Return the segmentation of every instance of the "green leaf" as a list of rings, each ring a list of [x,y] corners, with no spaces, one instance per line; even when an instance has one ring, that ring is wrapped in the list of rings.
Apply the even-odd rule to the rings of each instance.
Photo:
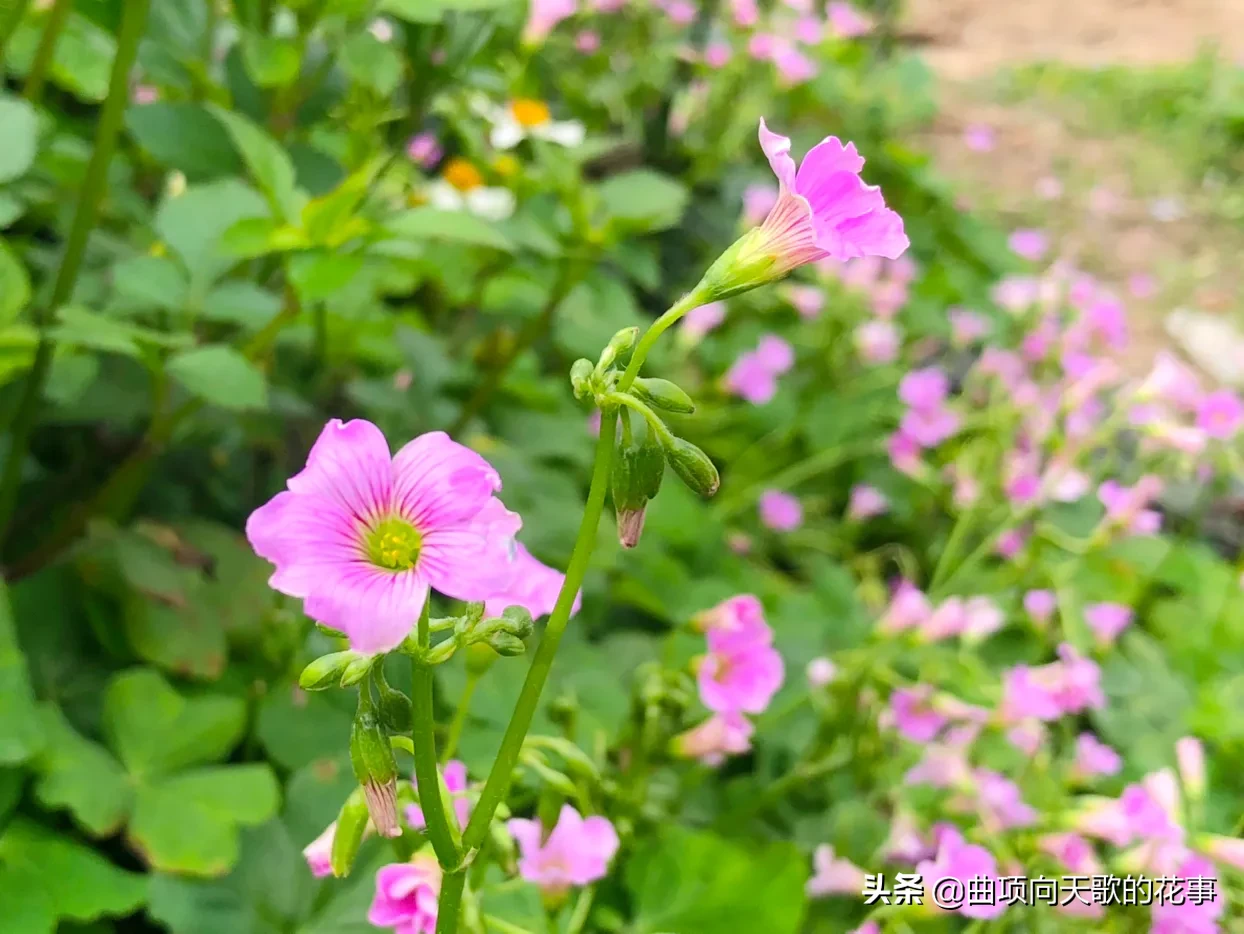
[[[125,772],[113,756],[101,746],[83,737],[71,726],[57,707],[51,703],[42,705],[38,719],[47,741],[46,747],[34,765],[38,776],[34,791],[41,803],[51,809],[66,808],[86,831],[97,837],[110,836],[121,827],[130,809],[132,794]]]
[[[135,357],[140,356],[142,345],[170,348],[185,346],[191,339],[189,335],[168,334],[117,320],[80,306],[64,306],[57,315],[57,324],[49,331],[57,342],[72,347],[77,347]]]
[[[237,180],[229,179],[208,184],[192,185],[180,196],[166,199],[156,214],[155,227],[162,238],[179,257],[189,274],[193,289],[203,289],[233,266],[238,260],[221,249],[220,242],[224,232],[243,219],[265,217],[268,213],[263,199],[253,190]]]
[[[339,60],[348,77],[353,81],[370,89],[380,96],[389,96],[397,87],[402,76],[403,59],[392,46],[379,40],[367,30],[353,35],[342,45],[339,55]]]
[[[611,221],[629,231],[657,231],[676,226],[681,219],[689,197],[687,189],[683,185],[669,177],[649,169],[639,169],[610,177],[597,187],[603,207]]]
[[[291,685],[275,688],[266,696],[259,710],[256,734],[272,760],[292,771],[319,760],[331,759],[341,754],[350,731],[352,714],[335,703],[323,693],[304,693]]]
[[[266,408],[268,398],[266,380],[262,372],[236,350],[224,345],[214,345],[181,352],[168,360],[167,368],[170,375],[192,394],[212,404],[231,410],[249,410]]]
[[[123,916],[132,913],[147,900],[147,877],[116,867],[90,848],[54,833],[29,820],[19,818],[9,825],[0,837],[0,915],[7,929],[24,934],[38,930],[52,930],[59,919],[87,922],[106,916]],[[53,923],[47,928],[45,919],[50,917]]]
[[[49,75],[52,83],[89,102],[102,102],[106,96],[112,63],[115,54],[116,43],[112,34],[82,14],[74,12],[69,15],[57,39]],[[46,22],[46,16],[30,16],[13,38],[6,66],[11,63],[16,70],[24,74],[29,71]]]
[[[171,604],[131,591],[124,599],[122,613],[126,636],[135,651],[142,659],[181,676],[210,680],[218,679],[224,671],[227,658],[227,640],[218,620],[197,611],[187,601]]]
[[[118,263],[113,270],[114,288],[118,297],[143,310],[154,308],[177,312],[185,308],[188,292],[188,283],[185,275],[173,260],[158,256],[138,256]]]
[[[0,324],[5,324],[14,320],[28,303],[31,293],[29,277],[23,264],[4,241],[0,239]]]
[[[259,330],[271,321],[280,311],[280,298],[250,282],[238,280],[230,280],[222,283],[210,291],[204,301],[200,314],[205,320],[236,324],[248,330]]]
[[[513,251],[513,244],[491,224],[466,212],[440,210],[432,207],[419,207],[402,212],[390,219],[385,226],[392,236],[403,239],[424,240],[438,240],[469,245],[488,247],[506,251]]]
[[[161,675],[150,669],[136,669],[117,675],[107,688],[104,698],[104,725],[112,746],[131,775],[139,778],[165,774],[192,765],[216,761],[224,757],[243,736],[246,719],[246,703],[238,698],[214,695],[185,698],[174,690]]]
[[[763,846],[733,842],[707,833],[672,827],[658,838],[647,842],[629,860],[625,880],[635,900],[636,914],[633,931],[646,933],[673,932],[680,934],[721,934],[725,932],[762,931],[766,934],[795,934],[799,929],[806,903],[804,887],[807,876],[806,861],[797,848],[785,842]]]
[[[405,21],[423,24],[439,23],[444,11],[436,0],[381,0],[378,7],[378,12],[389,13]]]
[[[292,39],[248,33],[242,39],[242,59],[248,73],[257,86],[263,88],[275,88],[291,84],[298,76],[302,64],[298,46]]]
[[[37,136],[38,126],[36,113],[32,105],[23,100],[0,96],[0,139],[5,142],[0,148],[0,183],[9,182],[23,175],[33,164],[37,149]]]
[[[220,125],[203,105],[193,103],[161,101],[128,108],[125,115],[126,126],[134,140],[157,161],[167,168],[181,171],[192,181],[214,178],[239,172],[242,164],[227,136],[220,133]]]
[[[197,769],[159,780],[139,788],[129,833],[152,867],[160,871],[206,876],[224,875],[238,859],[238,827],[258,825],[274,816],[279,806],[279,785],[271,769],[265,763]]]
[[[7,228],[23,216],[26,210],[25,204],[8,192],[0,191],[0,230]]]
[[[0,582],[0,765],[18,765],[39,752],[44,742],[37,718],[33,692],[29,679],[26,660],[19,645],[6,587]]]
[[[26,370],[32,365],[39,334],[27,324],[19,323],[0,328],[0,386]]]
[[[210,111],[224,126],[238,151],[260,188],[267,196],[274,213],[289,221],[296,219],[300,208],[293,164],[286,150],[261,128],[245,117],[211,104]]]
[[[324,299],[348,285],[363,267],[363,257],[359,254],[344,254],[327,250],[312,250],[294,254],[289,257],[287,267],[288,276],[301,301],[305,304]]]

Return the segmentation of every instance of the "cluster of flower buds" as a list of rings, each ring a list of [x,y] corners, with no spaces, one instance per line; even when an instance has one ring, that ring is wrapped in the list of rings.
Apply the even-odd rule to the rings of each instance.
[[[631,327],[618,331],[605,347],[595,365],[585,357],[575,361],[569,374],[576,399],[591,398],[605,413],[620,410],[622,433],[613,462],[610,486],[622,545],[628,549],[638,544],[648,503],[659,493],[666,462],[687,486],[702,496],[713,496],[720,484],[719,474],[708,455],[694,444],[673,434],[659,412],[683,415],[695,412],[695,404],[688,394],[669,379],[635,377],[629,384],[624,381],[624,369],[636,344],[639,329]],[[632,429],[631,412],[639,414],[639,425]]]

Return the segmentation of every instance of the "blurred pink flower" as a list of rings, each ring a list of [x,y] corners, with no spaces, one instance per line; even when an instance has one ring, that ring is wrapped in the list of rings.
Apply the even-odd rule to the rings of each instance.
[[[493,495],[501,486],[500,476],[479,454],[451,440],[444,432],[429,432],[409,442],[394,457],[380,429],[365,420],[330,420],[308,455],[306,467],[287,481],[288,489],[251,513],[245,532],[256,553],[277,565],[269,583],[277,591],[303,599],[307,616],[346,634],[354,650],[370,654],[392,650],[409,634],[432,588],[460,600],[483,600],[513,573],[514,536],[522,522]]]
[[[336,829],[336,821],[334,821],[314,840],[303,849],[303,855],[313,876],[317,878],[322,878],[332,874],[331,855]]]
[[[794,350],[790,343],[775,335],[768,334],[761,337],[755,352],[760,362],[776,375],[783,375],[793,367],[795,360]]]
[[[1057,606],[1055,594],[1049,590],[1038,589],[1027,591],[1023,599],[1024,609],[1033,620],[1043,626],[1047,623],[1052,616]]]
[[[759,12],[756,0],[730,0],[730,12],[737,26],[747,28],[755,25],[759,17]]]
[[[1020,257],[1034,262],[1041,259],[1046,253],[1049,247],[1049,241],[1046,233],[1035,229],[1026,228],[1013,231],[1008,240],[1008,245],[1012,251]]]
[[[718,766],[729,756],[744,754],[751,749],[750,738],[755,729],[750,721],[737,712],[728,711],[724,713],[715,714],[697,726],[675,737],[673,746],[675,754],[684,758],[694,758],[712,767]]]
[[[434,934],[437,918],[438,900],[442,878],[442,872],[434,856],[426,853],[415,855],[409,862],[389,864],[380,868],[376,876],[376,891],[367,915],[367,921],[375,927],[394,927],[399,934]]]
[[[859,325],[855,333],[855,343],[864,362],[876,364],[891,362],[897,358],[901,337],[897,327],[889,321],[873,320]]]
[[[946,716],[934,709],[933,698],[933,687],[925,684],[918,684],[911,688],[897,689],[891,696],[886,719],[908,740],[918,743],[926,743],[933,739],[949,721]]]
[[[157,102],[160,98],[159,90],[155,86],[146,84],[139,84],[134,87],[132,92],[131,99],[134,104],[139,106],[151,104]]]
[[[776,204],[778,199],[778,189],[770,183],[752,183],[747,186],[743,193],[743,215],[745,223],[751,226],[761,223]]]
[[[991,328],[989,320],[979,313],[960,308],[951,308],[948,312],[948,317],[951,325],[952,341],[956,346],[962,347],[970,345],[980,340],[988,334]]]
[[[779,490],[765,490],[759,498],[759,511],[761,522],[767,527],[776,531],[791,531],[799,527],[803,520],[803,509],[797,497]]]
[[[468,785],[466,764],[459,760],[450,760],[443,766],[442,771],[445,788],[449,792],[457,822],[460,828],[464,828],[468,822],[471,810],[471,803],[466,794]],[[426,827],[426,820],[419,804],[412,804],[407,807],[405,815],[408,823],[415,829],[422,830]]]
[[[888,607],[878,624],[878,628],[882,633],[891,634],[920,626],[928,619],[933,611],[925,594],[910,581],[902,578],[895,589]]]
[[[883,493],[874,487],[868,485],[858,484],[851,489],[847,512],[849,518],[857,521],[883,514],[889,509],[889,502]]]
[[[1230,390],[1223,389],[1208,393],[1202,397],[1197,408],[1196,425],[1211,438],[1225,440],[1233,438],[1244,424],[1244,406],[1237,395]]]
[[[1212,890],[1214,896],[1203,901],[1186,896],[1188,886],[1186,881],[1178,890],[1185,893],[1184,898],[1161,898],[1152,906],[1150,934],[1216,934],[1220,929],[1218,922],[1225,910],[1227,900],[1221,886],[1216,883]],[[1198,854],[1188,854],[1177,868],[1173,876],[1180,879],[1209,879],[1217,883],[1217,877],[1213,865],[1206,859]],[[1176,891],[1172,885],[1167,891]]]
[[[974,124],[967,127],[964,132],[964,142],[967,148],[975,152],[987,152],[993,150],[995,146],[995,134],[993,129],[987,125],[981,124]]]
[[[828,4],[827,11],[830,29],[836,37],[844,39],[856,38],[866,35],[873,30],[873,21],[867,16],[855,8],[851,3],[836,1]]]
[[[1009,276],[999,281],[990,292],[995,303],[1004,309],[1013,313],[1024,311],[1036,302],[1040,292],[1040,282],[1034,278],[1026,276]]]
[[[724,376],[724,386],[726,390],[755,405],[763,405],[772,400],[777,391],[777,379],[772,369],[764,363],[754,350],[740,355]]]
[[[584,886],[603,878],[619,846],[619,839],[612,823],[604,816],[592,816],[585,818],[570,804],[563,804],[555,826],[545,839],[542,823],[537,819],[513,818],[506,825],[521,851],[518,864],[519,876],[550,894],[562,893],[572,886]]]
[[[698,11],[696,4],[688,0],[668,0],[664,4],[664,9],[669,19],[677,25],[689,25],[695,21]]]
[[[816,657],[811,660],[806,667],[806,677],[810,687],[817,689],[824,687],[833,681],[837,671],[836,667],[830,659],[825,657]]]
[[[815,849],[813,857],[813,874],[806,884],[806,891],[809,897],[817,898],[832,895],[843,895],[858,897],[864,889],[865,871],[848,860],[837,856],[832,846],[823,843]]]
[[[787,86],[801,84],[810,80],[818,74],[818,68],[816,62],[790,43],[784,42],[779,42],[773,53],[773,62],[783,83]]]
[[[720,325],[724,320],[726,313],[726,302],[718,301],[695,307],[681,319],[680,331],[692,339],[699,339]]]
[[[1030,826],[1037,821],[1038,812],[1023,801],[1019,787],[1000,773],[979,767],[973,774],[976,787],[976,801],[983,828],[990,834],[1010,829]]]
[[[1147,273],[1136,273],[1128,278],[1128,290],[1133,297],[1144,300],[1152,297],[1156,294],[1157,288],[1156,281],[1153,276]]]
[[[749,38],[747,49],[749,56],[758,61],[769,61],[773,59],[777,52],[780,42],[779,37],[771,33],[763,32],[756,32]]]
[[[781,656],[772,646],[772,632],[762,618],[760,627],[751,624],[735,630],[713,627],[706,632],[709,653],[700,661],[696,673],[700,697],[706,708],[718,713],[737,712],[756,714],[763,712],[784,679],[784,666]]]
[[[592,54],[599,50],[601,45],[601,39],[599,33],[593,30],[582,30],[575,36],[575,46],[577,50],[585,54]]]
[[[967,790],[971,788],[972,777],[967,754],[978,733],[979,727],[973,724],[948,729],[942,741],[925,743],[922,759],[904,774],[903,783],[909,785],[925,784],[939,788],[957,788]]]
[[[1089,627],[1094,633],[1099,645],[1107,646],[1113,643],[1119,634],[1131,624],[1133,617],[1132,608],[1121,604],[1109,602],[1089,604],[1084,609],[1084,617]]]
[[[1190,797],[1197,799],[1202,797],[1206,789],[1206,765],[1204,747],[1196,737],[1186,736],[1176,741],[1175,750],[1180,779],[1183,787]]]
[[[922,468],[921,453],[923,445],[901,429],[890,435],[887,441],[887,453],[894,469],[911,476],[918,475]]]
[[[1079,875],[1094,875],[1101,872],[1101,865],[1090,842],[1078,834],[1069,832],[1043,834],[1038,839],[1038,848],[1058,861],[1071,873]]]
[[[1054,176],[1043,176],[1035,185],[1036,194],[1041,198],[1045,200],[1055,200],[1061,197],[1064,190],[1062,182]]]
[[[1100,185],[1093,188],[1089,194],[1089,211],[1094,214],[1100,216],[1112,214],[1118,210],[1121,200],[1117,194],[1108,188]]]
[[[552,30],[563,20],[571,16],[576,12],[577,0],[530,0],[528,17],[523,33],[524,42],[535,43],[542,42]]]
[[[816,15],[806,15],[799,18],[795,25],[794,35],[796,40],[807,45],[819,45],[825,33],[825,24]]]
[[[732,47],[724,41],[711,41],[706,47],[704,53],[704,61],[710,68],[719,69],[727,65],[732,56]],[[761,219],[767,211],[767,207],[764,211],[760,212]]]
[[[949,392],[949,379],[943,371],[935,366],[908,372],[899,383],[898,394],[900,400],[911,408],[921,410],[935,409],[945,400]]]
[[[818,317],[824,307],[825,299],[825,293],[819,286],[797,284],[789,287],[787,291],[789,301],[803,319],[810,320]]]
[[[869,292],[870,305],[874,314],[879,318],[888,320],[894,317],[907,303],[909,296],[909,291],[907,283],[896,280],[887,280],[875,284]]]
[[[966,888],[969,881],[977,877],[985,877],[997,884],[998,872],[996,860],[990,852],[983,847],[966,843],[959,831],[947,831],[940,841],[936,859],[922,861],[916,868],[916,873],[921,876],[926,887],[926,894],[937,890],[937,884],[941,879],[952,878],[959,880]],[[1006,903],[995,899],[990,903],[973,905],[972,900],[965,900],[963,906],[954,910],[964,916],[975,919],[989,919],[997,917],[1006,910]]]
[[[1117,774],[1122,768],[1122,759],[1116,751],[1102,742],[1093,733],[1085,732],[1077,736],[1076,747],[1075,770],[1080,777],[1107,776]]]
[[[751,594],[739,594],[726,599],[709,609],[699,612],[693,620],[696,629],[707,633],[714,631],[733,635],[749,641],[766,643],[771,640],[771,634],[764,616],[763,606],[758,598]]]

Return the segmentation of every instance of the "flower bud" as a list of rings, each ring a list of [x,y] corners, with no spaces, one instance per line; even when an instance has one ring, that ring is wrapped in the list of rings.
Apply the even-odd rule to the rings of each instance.
[[[380,698],[378,708],[381,721],[386,728],[396,733],[405,733],[410,731],[413,720],[413,712],[412,703],[409,697],[401,691],[383,685],[380,689]]]
[[[667,461],[684,483],[694,491],[703,496],[712,496],[718,490],[720,483],[719,473],[707,455],[695,445],[683,439],[672,435],[661,439]]]
[[[1204,749],[1200,741],[1193,737],[1183,737],[1175,743],[1176,758],[1180,777],[1185,791],[1191,799],[1198,800],[1203,797],[1206,789],[1206,769]]]
[[[375,656],[362,655],[354,652],[354,657],[343,669],[340,682],[342,687],[347,687],[358,683],[369,673],[375,660]]]
[[[338,684],[348,666],[360,657],[358,653],[351,651],[343,651],[322,656],[312,661],[304,668],[299,678],[299,685],[303,690],[310,691],[323,690]]]
[[[602,352],[595,367],[597,371],[602,372],[629,353],[636,343],[639,331],[638,327],[628,327],[620,330],[612,337]]]
[[[642,530],[647,499],[640,487],[639,478],[639,448],[624,446],[618,450],[612,464],[611,477],[611,494],[617,519],[619,540],[623,547],[632,548],[637,544]]]
[[[583,399],[591,393],[591,379],[593,368],[591,361],[585,358],[580,358],[572,364],[570,371],[570,379],[575,399]]]
[[[373,709],[362,708],[355,714],[350,743],[350,758],[356,778],[362,787],[373,825],[381,836],[395,837],[401,834],[397,816],[396,764],[391,747]]]
[[[695,404],[689,395],[677,385],[671,381],[659,378],[641,378],[635,378],[632,388],[633,394],[652,407],[677,414],[688,414],[695,411]]]
[[[355,788],[347,798],[337,818],[331,846],[330,863],[333,876],[340,878],[348,875],[369,826],[369,817],[366,799],[361,788]]]
[[[500,617],[486,619],[472,631],[469,641],[473,643],[484,643],[501,656],[514,656],[522,654],[526,650],[524,641],[534,632],[534,623],[530,613],[525,607],[514,605],[506,608]]]
[[[522,639],[507,632],[497,631],[490,635],[486,644],[499,655],[505,657],[514,657],[524,654],[526,647]]]

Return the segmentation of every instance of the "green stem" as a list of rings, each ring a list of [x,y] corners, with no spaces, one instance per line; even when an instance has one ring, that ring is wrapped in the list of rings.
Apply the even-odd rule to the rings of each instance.
[[[131,0],[125,4],[107,97],[100,113],[93,152],[89,162],[62,260],[48,304],[35,318],[41,334],[32,369],[28,376],[11,429],[9,450],[0,479],[0,542],[6,537],[18,494],[23,466],[54,353],[54,344],[48,333],[58,310],[71,296],[81,268],[90,234],[95,225],[107,185],[108,170],[129,97],[128,80],[146,24],[150,0]],[[70,4],[57,0],[52,16],[63,7],[67,11]]]
[[[485,915],[483,919],[486,927],[501,934],[533,934],[529,930],[498,917],[491,915]]]
[[[412,689],[413,715],[412,740],[414,748],[415,774],[421,807],[432,846],[443,869],[452,871],[460,866],[462,858],[455,832],[449,821],[442,796],[434,734],[433,713],[433,668],[420,658],[412,660]],[[430,600],[426,600],[416,628],[419,648],[426,651],[431,643],[428,620]]]
[[[23,93],[27,100],[36,104],[40,101],[49,70],[53,62],[56,44],[73,6],[73,0],[56,0],[50,12],[28,73]],[[142,14],[145,20],[145,8]],[[128,98],[128,84],[126,88]]]
[[[462,896],[466,878],[466,867],[459,867],[456,871],[445,873],[442,878],[438,907],[436,934],[458,934],[459,928],[458,919]]]
[[[4,73],[4,55],[7,45],[23,19],[30,4],[31,0],[13,0],[13,3],[7,14],[0,23],[0,78]]]
[[[441,754],[441,762],[446,762],[451,758],[456,749],[468,715],[471,700],[479,680],[479,675],[469,671],[463,691],[448,730],[444,749]]]
[[[596,542],[598,526],[603,510],[613,456],[617,421],[616,411],[603,412],[591,483],[585,509],[563,585],[525,680],[513,714],[504,734],[496,759],[464,835],[464,844],[468,851],[477,847],[484,841],[496,810],[508,792],[524,741],[552,666],[560,640],[568,623],[574,600],[579,591]]]
[[[693,309],[704,303],[701,284],[685,295],[652,324],[639,341],[621,380],[617,387],[618,392],[626,392],[637,377],[646,357],[662,333]]]

